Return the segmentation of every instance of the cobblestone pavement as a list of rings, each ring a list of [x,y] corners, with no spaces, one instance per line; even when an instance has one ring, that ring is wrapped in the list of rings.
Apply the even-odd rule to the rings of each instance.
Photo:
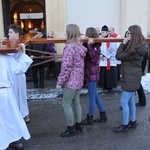
[[[117,89],[112,92],[102,92],[104,91],[99,92],[101,98],[104,104],[106,112],[109,120],[105,123],[95,123],[89,126],[84,126],[84,130],[82,134],[78,134],[66,138],[60,137],[60,133],[66,130],[66,123],[64,114],[63,109],[61,103],[62,97],[61,99],[61,94],[55,97],[50,98],[46,98],[30,99],[29,102],[30,115],[31,121],[27,125],[31,134],[31,139],[27,141],[23,141],[25,150],[150,150],[150,124],[149,120],[150,114],[150,102],[149,104],[150,95],[148,94],[146,95],[147,99],[147,107],[137,107],[137,121],[138,125],[135,130],[131,130],[131,128],[128,132],[122,133],[116,133],[112,131],[112,126],[117,126],[121,124],[121,116],[120,103],[121,91]],[[83,112],[83,119],[85,118],[88,110],[88,99],[86,94],[81,94],[81,101]],[[31,96],[31,87],[32,83],[28,83],[27,88],[28,86],[28,96]],[[95,111],[94,118],[96,118],[100,115],[96,107]],[[46,90],[48,90],[46,84],[46,88],[42,90],[41,89],[36,93],[41,94]],[[136,102],[138,99],[136,96]]]

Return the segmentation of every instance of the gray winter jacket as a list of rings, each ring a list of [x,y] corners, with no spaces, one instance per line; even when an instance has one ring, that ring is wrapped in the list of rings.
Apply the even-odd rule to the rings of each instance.
[[[140,86],[141,79],[142,75],[141,63],[143,59],[143,56],[147,53],[148,49],[147,43],[138,44],[135,48],[135,52],[134,53],[129,50],[125,50],[126,46],[125,44],[121,43],[117,51],[116,55],[116,59],[122,61],[122,73],[121,86],[124,91],[132,92],[137,90]]]

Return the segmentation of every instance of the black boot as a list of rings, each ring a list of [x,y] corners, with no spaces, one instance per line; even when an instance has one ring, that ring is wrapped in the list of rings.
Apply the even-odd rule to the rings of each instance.
[[[128,125],[122,125],[118,127],[113,127],[113,131],[119,133],[124,132],[129,130],[129,129]]]
[[[61,133],[62,138],[63,137],[67,137],[71,135],[75,134],[76,130],[75,126],[68,126],[67,130],[66,131]]]
[[[82,122],[83,125],[92,125],[93,123],[93,116],[88,114],[87,115],[86,120],[85,118]]]
[[[77,132],[83,132],[83,127],[82,123],[77,123],[73,126],[75,126]]]
[[[128,125],[129,128],[134,129],[138,126],[137,125],[136,121],[132,122],[134,121],[130,121]]]
[[[94,122],[100,123],[101,122],[106,122],[107,121],[107,117],[105,111],[104,112],[100,112],[100,114],[99,118],[94,120]]]

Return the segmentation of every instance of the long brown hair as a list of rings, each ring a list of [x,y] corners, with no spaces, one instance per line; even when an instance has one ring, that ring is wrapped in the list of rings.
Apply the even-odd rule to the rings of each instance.
[[[131,49],[132,52],[136,51],[135,50],[136,45],[139,44],[143,43],[144,41],[144,37],[142,33],[141,27],[138,25],[133,25],[129,27],[128,30],[129,30],[131,34],[131,38],[127,47],[126,50]]]
[[[80,31],[79,27],[75,24],[69,24],[68,26],[67,24],[66,31],[66,35],[67,39],[66,44],[67,44],[71,43],[76,42],[80,44],[80,38],[79,40],[80,35]]]
[[[99,37],[97,32],[95,28],[91,27],[90,27],[86,29],[86,36],[90,38],[98,38]]]

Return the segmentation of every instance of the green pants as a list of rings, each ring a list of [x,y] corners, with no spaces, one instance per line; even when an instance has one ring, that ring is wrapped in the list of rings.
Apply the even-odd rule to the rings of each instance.
[[[63,106],[66,119],[67,122],[67,126],[73,126],[75,122],[79,123],[81,122],[82,112],[80,101],[79,97],[80,93],[80,90],[74,90],[66,88],[64,88],[63,95],[62,106]],[[73,112],[74,109],[74,114]]]

